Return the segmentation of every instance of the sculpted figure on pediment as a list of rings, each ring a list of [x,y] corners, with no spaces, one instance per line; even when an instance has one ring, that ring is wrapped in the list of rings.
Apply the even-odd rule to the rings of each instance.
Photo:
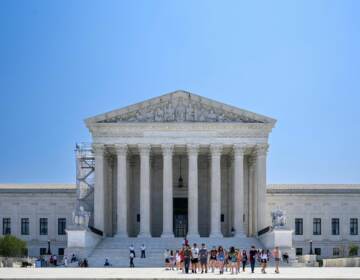
[[[247,116],[234,113],[221,108],[189,99],[180,98],[178,99],[173,99],[161,102],[162,103],[148,105],[144,105],[131,112],[124,113],[114,117],[107,119],[101,122],[117,123],[115,122],[258,122],[248,118]]]

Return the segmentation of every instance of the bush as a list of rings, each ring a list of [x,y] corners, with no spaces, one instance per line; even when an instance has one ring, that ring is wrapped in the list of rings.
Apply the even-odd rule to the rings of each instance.
[[[354,244],[350,244],[349,247],[349,256],[357,256],[358,254],[359,246]]]
[[[3,237],[0,237],[0,256],[7,257],[21,257],[25,255],[27,249],[26,244],[26,242],[11,235],[7,235]]]

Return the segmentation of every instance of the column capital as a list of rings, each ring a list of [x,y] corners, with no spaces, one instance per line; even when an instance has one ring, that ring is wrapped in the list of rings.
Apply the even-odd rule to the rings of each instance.
[[[245,144],[234,144],[233,147],[233,151],[235,156],[243,156],[247,147]]]
[[[93,151],[95,155],[104,155],[105,149],[105,145],[100,143],[93,143],[92,146]]]
[[[163,153],[163,156],[171,156],[173,154],[174,148],[175,145],[173,144],[168,143],[164,144],[161,144],[161,148]]]
[[[149,144],[138,144],[138,148],[141,156],[149,156],[151,149],[151,145]]]
[[[255,147],[255,154],[258,156],[266,156],[269,146],[268,144],[257,144]]]
[[[212,156],[221,156],[222,151],[223,149],[223,145],[221,144],[210,144],[211,157]]]
[[[187,152],[189,156],[197,156],[199,151],[200,145],[198,144],[187,144],[186,147]]]
[[[249,156],[248,159],[248,163],[250,167],[254,166],[256,163],[256,157],[254,156]]]
[[[115,144],[115,149],[118,156],[121,155],[126,155],[128,150],[128,145],[126,144]]]

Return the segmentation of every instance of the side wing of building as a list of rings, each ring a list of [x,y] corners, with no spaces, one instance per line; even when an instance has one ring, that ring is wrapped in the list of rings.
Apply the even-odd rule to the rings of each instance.
[[[285,210],[287,218],[287,226],[294,230],[293,240],[297,255],[308,254],[310,250],[310,241],[312,241],[313,252],[323,257],[335,257],[348,256],[349,250],[349,246],[352,244],[360,245],[359,225],[360,219],[360,185],[296,185],[279,184],[281,185],[268,185],[267,192],[268,213],[278,208]],[[268,219],[270,225],[271,223],[270,213]]]
[[[28,247],[28,256],[38,256],[46,251],[48,246],[48,241],[50,241],[51,253],[62,255],[66,244],[66,234],[65,230],[67,225],[72,222],[72,213],[76,199],[76,186],[71,184],[0,184],[0,235],[10,234],[27,241]]]

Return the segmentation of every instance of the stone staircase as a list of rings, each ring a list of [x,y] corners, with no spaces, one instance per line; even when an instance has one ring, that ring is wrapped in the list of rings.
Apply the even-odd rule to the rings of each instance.
[[[108,258],[112,266],[117,267],[129,267],[129,245],[134,245],[136,253],[136,257],[134,261],[136,267],[164,267],[164,253],[166,249],[176,250],[182,247],[183,238],[131,238],[107,237],[100,242],[93,251],[88,258],[89,264],[92,267],[102,267],[106,258]],[[239,237],[231,237],[229,238],[200,238],[190,239],[189,241],[191,245],[195,242],[199,247],[201,243],[205,243],[208,249],[212,247],[221,245],[227,249],[231,246],[235,246],[237,248],[249,250],[253,244],[256,248],[261,248],[263,247],[259,240],[255,238]],[[140,259],[140,248],[143,243],[146,247],[146,259]]]

